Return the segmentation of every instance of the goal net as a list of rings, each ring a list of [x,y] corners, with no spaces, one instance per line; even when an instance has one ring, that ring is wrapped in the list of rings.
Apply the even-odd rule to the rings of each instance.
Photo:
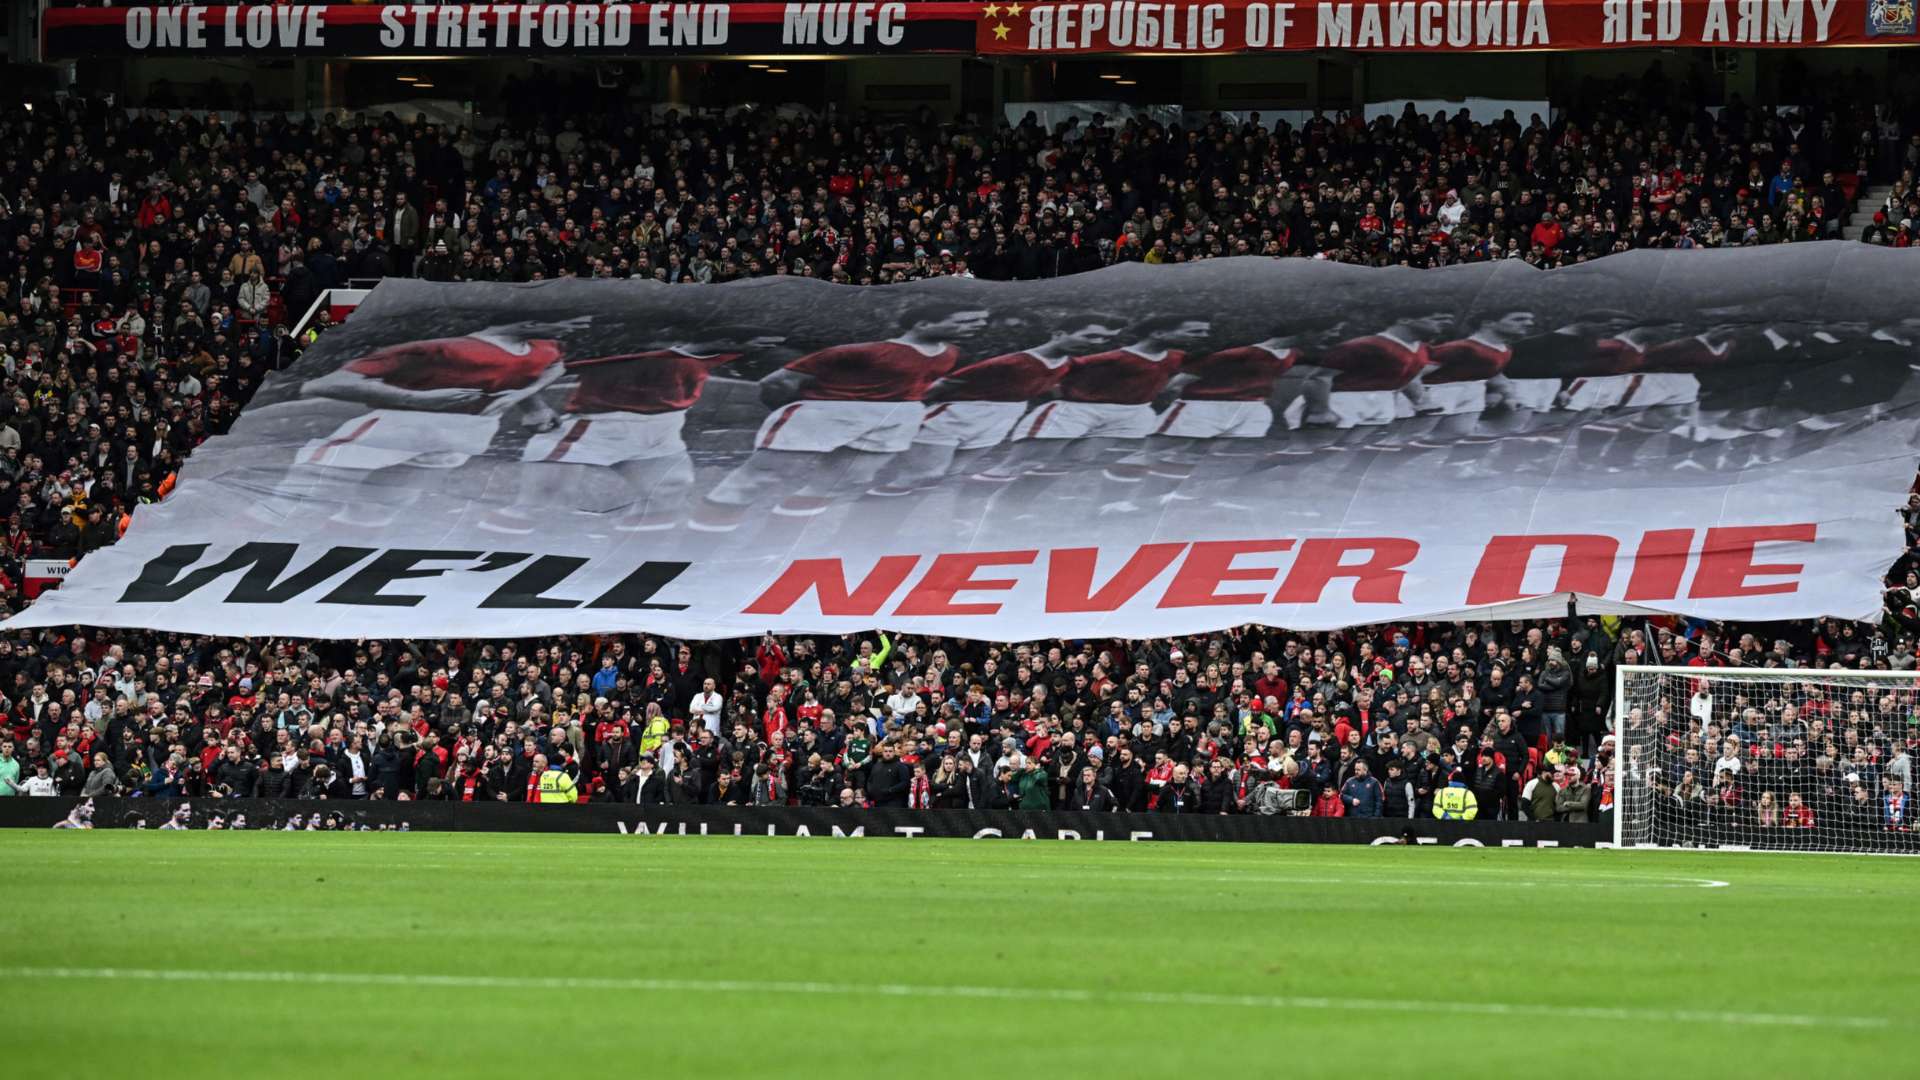
[[[1913,672],[1622,666],[1617,670],[1614,720],[1616,787],[1615,841],[1619,846],[1740,848],[1837,852],[1920,854],[1920,832],[1915,832],[1914,761],[1920,754],[1920,676]]]

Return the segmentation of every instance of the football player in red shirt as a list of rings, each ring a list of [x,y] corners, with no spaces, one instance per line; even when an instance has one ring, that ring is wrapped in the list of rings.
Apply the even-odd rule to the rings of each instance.
[[[1612,473],[1635,467],[1636,459],[1644,456],[1663,462],[1675,449],[1674,440],[1690,441],[1698,425],[1701,384],[1697,374],[1723,365],[1733,354],[1731,339],[1712,331],[1668,340],[1647,348],[1639,369],[1629,379],[1628,387],[1611,425],[1619,429],[1601,451],[1599,463]],[[1669,321],[1641,327],[1641,333],[1665,336],[1682,330],[1681,324]]]
[[[968,364],[937,380],[925,394],[926,412],[911,449],[894,461],[888,482],[908,489],[954,472],[972,472],[977,465],[991,472],[991,468],[976,460],[986,451],[1007,446],[1015,428],[1034,403],[1048,396],[1066,375],[1074,355],[1084,354],[1114,341],[1122,331],[1125,321],[1110,315],[1088,314],[1062,319],[1054,333],[1040,345]]]
[[[1483,468],[1497,475],[1515,475],[1550,467],[1558,458],[1569,428],[1580,420],[1581,414],[1556,407],[1572,381],[1613,372],[1611,367],[1595,349],[1594,342],[1626,331],[1639,320],[1624,311],[1601,309],[1552,330],[1507,342],[1511,354],[1501,373],[1488,380],[1488,405],[1477,426],[1477,436],[1494,441],[1483,457]]]
[[[1656,432],[1637,427],[1642,412],[1658,404],[1697,401],[1698,381],[1690,376],[1670,380],[1649,372],[1649,362],[1657,346],[1665,345],[1681,325],[1670,320],[1637,320],[1632,326],[1595,341],[1587,361],[1589,374],[1571,379],[1559,397],[1560,408],[1585,415],[1576,422],[1574,449],[1576,460],[1592,463],[1607,462],[1617,472],[1620,452],[1631,458],[1631,449],[1615,451],[1615,445],[1624,441],[1635,447]],[[1646,391],[1650,385],[1655,392],[1650,396]]]
[[[1060,478],[1084,472],[1097,463],[1104,463],[1103,478],[1120,483],[1136,483],[1145,476],[1145,468],[1120,461],[1144,442],[1159,422],[1152,403],[1167,389],[1187,357],[1184,348],[1204,343],[1213,328],[1208,318],[1176,315],[1151,318],[1131,328],[1136,341],[1122,348],[1075,358],[1053,392],[1056,397],[1022,417],[1014,432],[1014,457],[1025,474],[1019,483],[1008,488],[1006,497],[1018,506],[1039,508],[1039,496]],[[1100,484],[1083,484],[1076,490],[1083,498],[1100,499],[1105,491]]]
[[[625,533],[670,528],[679,520],[695,475],[681,432],[689,409],[698,401],[710,374],[748,353],[778,347],[784,336],[755,327],[731,327],[662,346],[629,353],[568,360],[564,368],[575,380],[557,424],[529,439],[523,453],[517,507],[497,509],[480,523],[482,528],[509,533],[531,533],[538,522],[526,510],[550,504],[597,514],[622,513],[612,528]]]
[[[1530,337],[1536,330],[1537,318],[1532,311],[1519,310],[1483,320],[1466,337],[1434,346],[1430,351],[1431,367],[1420,377],[1425,390],[1425,408],[1410,435],[1429,436],[1446,444],[1445,465],[1462,473],[1481,476],[1493,475],[1489,463],[1495,439],[1481,432],[1482,417],[1489,405],[1491,382],[1499,377],[1513,357],[1513,343]]]
[[[1316,401],[1303,420],[1306,427],[1322,429],[1321,443],[1357,446],[1370,442],[1379,428],[1414,415],[1418,376],[1430,366],[1430,341],[1447,331],[1454,318],[1442,310],[1407,315],[1380,331],[1343,342],[1303,361],[1334,373],[1323,401]]]
[[[479,463],[507,418],[534,428],[551,422],[552,413],[538,395],[563,373],[560,335],[587,325],[582,318],[559,323],[528,322],[489,327],[467,335],[402,343],[373,350],[301,386],[301,396],[372,408],[342,424],[329,436],[309,441],[301,449],[279,489],[299,501],[320,496],[343,504],[333,517],[336,523],[374,527],[390,524],[426,490],[448,486],[446,478],[403,484],[367,484],[368,477],[394,468],[491,471],[491,463]],[[271,501],[261,508],[270,515],[286,513]]]
[[[1568,377],[1595,373],[1589,365],[1593,341],[1624,330],[1637,320],[1626,312],[1601,310],[1549,331],[1508,342],[1511,354],[1501,373],[1489,380],[1489,407],[1480,424],[1481,433],[1492,436],[1524,435],[1537,429],[1562,427],[1567,417],[1549,417]]]
[[[1309,385],[1317,376],[1297,367],[1304,356],[1337,340],[1345,323],[1334,318],[1302,323],[1259,342],[1227,348],[1189,359],[1168,387],[1177,396],[1159,418],[1142,451],[1121,463],[1144,471],[1136,492],[1114,487],[1108,493],[1124,500],[1113,508],[1119,512],[1136,509],[1146,502],[1191,501],[1199,496],[1181,493],[1180,487],[1200,472],[1212,480],[1248,468],[1249,460],[1262,452],[1256,447],[1274,431],[1296,428],[1304,416]]]
[[[760,380],[761,399],[773,410],[756,434],[752,456],[709,491],[687,524],[696,531],[725,532],[736,530],[751,506],[773,490],[789,492],[771,511],[778,516],[805,517],[822,513],[837,493],[863,494],[889,458],[909,448],[921,425],[925,391],[957,367],[961,355],[956,343],[986,328],[991,313],[979,306],[950,302],[927,302],[908,309],[902,316],[906,331],[886,341],[830,347],[805,356]]]

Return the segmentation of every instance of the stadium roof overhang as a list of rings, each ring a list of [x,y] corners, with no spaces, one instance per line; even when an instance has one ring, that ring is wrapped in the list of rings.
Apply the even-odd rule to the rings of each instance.
[[[88,56],[218,56],[349,58],[551,56],[626,58],[657,56],[858,56],[930,54],[1058,58],[1099,54],[1189,56],[1217,54],[1331,51],[1403,53],[1701,47],[1746,48],[1913,44],[1916,39],[1913,0],[1367,0],[1327,3],[1216,0],[1212,2],[891,2],[856,3],[446,4],[203,5],[53,8],[42,15],[42,58],[50,61]]]

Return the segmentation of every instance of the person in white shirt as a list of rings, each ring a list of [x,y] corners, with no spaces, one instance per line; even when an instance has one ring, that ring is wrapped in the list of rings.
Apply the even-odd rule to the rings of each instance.
[[[1440,228],[1444,234],[1449,235],[1461,224],[1466,214],[1466,207],[1460,200],[1456,190],[1449,189],[1446,193],[1444,202],[1437,212],[1437,216]]]
[[[724,698],[717,693],[715,680],[709,678],[704,681],[702,690],[691,699],[689,711],[691,715],[699,718],[706,728],[717,736],[721,735],[721,721],[724,705]]]
[[[21,786],[27,796],[43,796],[50,797],[58,794],[55,782],[48,773],[48,764],[43,761],[35,764],[35,775],[25,781]]]
[[[891,723],[900,724],[914,717],[917,709],[922,700],[918,692],[921,686],[921,681],[917,676],[909,683],[889,696],[887,702]]]
[[[1728,736],[1723,743],[1723,755],[1715,761],[1714,772],[1716,776],[1722,771],[1727,771],[1738,777],[1742,770],[1742,764],[1740,756],[1740,739],[1736,736]]]

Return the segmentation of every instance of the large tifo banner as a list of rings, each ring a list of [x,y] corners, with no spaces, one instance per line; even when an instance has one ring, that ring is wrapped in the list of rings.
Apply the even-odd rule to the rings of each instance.
[[[1385,0],[1323,3],[1234,0],[1230,2],[951,2],[756,3],[167,5],[94,8],[57,7],[42,13],[44,59],[108,55],[200,56],[225,53],[403,58],[492,55],[836,55],[946,53],[995,55],[1099,53],[1170,54],[1338,49],[1420,52],[1706,46],[1771,47],[1907,42],[1915,38],[1914,0]]]
[[[781,276],[710,287],[576,279],[513,286],[389,280],[192,457],[173,496],[137,511],[123,541],[89,556],[10,626],[90,624],[253,635],[494,637],[642,629],[695,638],[880,628],[990,639],[1169,635],[1254,623],[1311,629],[1419,618],[1661,610],[1714,618],[1873,617],[1882,574],[1900,553],[1920,408],[1920,263],[1911,252],[1833,243],[1749,250],[1630,253],[1550,272],[1513,261],[1422,271],[1247,258],[1162,267],[1133,264],[1042,282],[996,283],[953,277],[868,289]]]

